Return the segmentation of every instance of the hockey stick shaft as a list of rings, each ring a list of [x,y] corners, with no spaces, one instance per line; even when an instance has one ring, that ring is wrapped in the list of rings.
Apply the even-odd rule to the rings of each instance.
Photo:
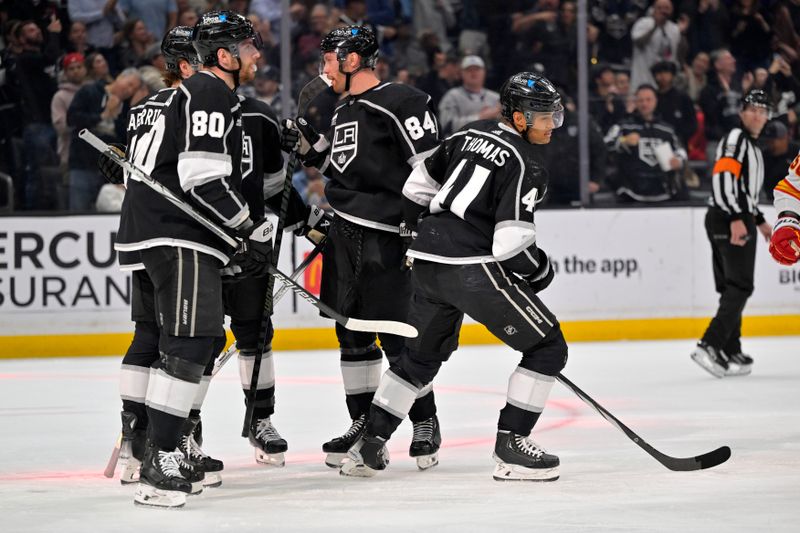
[[[675,471],[689,471],[710,468],[725,462],[730,456],[731,452],[729,447],[725,446],[699,456],[684,458],[671,457],[657,450],[588,395],[562,374],[558,374],[556,378],[559,382],[570,390],[607,420],[647,453],[669,469]]]
[[[322,241],[311,251],[307,257],[295,270],[290,277],[293,281],[297,281],[311,262],[314,260],[321,251],[324,241]],[[214,367],[212,371],[212,378],[219,372],[229,359],[233,357],[238,351],[236,343],[233,343],[226,351],[216,359]],[[285,284],[275,293],[274,300],[276,305],[289,289]]]
[[[269,326],[274,306],[274,278],[270,278],[268,282],[257,346],[249,389],[247,395],[246,409],[241,436],[247,438],[249,434],[256,398],[261,362],[264,348],[270,341],[270,330]],[[277,269],[282,240],[282,235],[288,208],[290,194],[292,187],[292,178],[298,162],[297,152],[295,148],[290,154],[286,168],[285,179],[283,188],[273,250],[272,266]],[[309,103],[328,86],[323,76],[318,76],[303,87],[298,98],[298,113],[305,113]]]
[[[120,433],[106,467],[103,474],[107,478],[113,478],[120,455],[122,438],[122,433]]]
[[[129,173],[136,179],[160,194],[178,208],[199,222],[216,236],[235,249],[239,246],[239,242],[216,224],[201,213],[198,212],[171,190],[155,180],[137,167],[114,151],[104,142],[87,129],[79,131],[79,137],[100,152],[105,154]]]
[[[301,263],[296,269],[290,277],[292,281],[297,281],[306,269],[316,258],[321,252],[325,241],[323,238]],[[274,299],[276,305],[289,289],[287,285],[283,285],[275,294]]]

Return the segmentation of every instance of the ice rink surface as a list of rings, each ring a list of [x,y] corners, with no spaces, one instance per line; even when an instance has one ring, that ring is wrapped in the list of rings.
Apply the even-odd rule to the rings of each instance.
[[[236,364],[230,363],[212,383],[203,412],[205,451],[226,462],[223,485],[188,499],[185,509],[161,510],[133,506],[133,489],[101,476],[119,430],[117,373],[120,358],[97,358],[0,361],[0,531],[86,532],[273,531],[549,531],[722,531],[763,532],[800,531],[800,337],[745,339],[745,350],[756,358],[752,376],[716,380],[689,360],[692,341],[573,343],[564,374],[656,448],[672,456],[693,456],[727,444],[734,450],[731,460],[715,468],[696,472],[670,472],[558,383],[534,432],[534,439],[561,458],[561,480],[551,483],[493,481],[492,449],[498,411],[504,403],[507,379],[519,357],[503,346],[463,347],[444,366],[435,385],[443,438],[439,467],[420,473],[408,455],[410,424],[405,422],[390,443],[391,465],[372,480],[344,478],[323,465],[322,443],[348,427],[336,351],[276,353],[277,413],[272,420],[290,445],[285,469],[256,467],[249,444],[240,437],[243,404]]]

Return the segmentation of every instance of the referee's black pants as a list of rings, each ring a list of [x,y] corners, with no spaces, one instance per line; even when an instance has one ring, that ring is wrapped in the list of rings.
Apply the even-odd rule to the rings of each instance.
[[[715,287],[720,296],[718,309],[702,338],[706,343],[729,354],[741,353],[741,328],[742,314],[747,301],[754,289],[754,274],[757,234],[754,218],[750,215],[745,216],[744,222],[748,230],[748,240],[744,246],[735,246],[730,243],[730,217],[718,207],[710,207],[705,218],[705,224],[707,235],[711,244]]]

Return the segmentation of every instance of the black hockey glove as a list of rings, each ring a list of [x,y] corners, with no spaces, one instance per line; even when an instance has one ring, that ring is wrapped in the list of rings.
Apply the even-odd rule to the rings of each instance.
[[[328,234],[333,218],[332,216],[316,205],[309,205],[307,208],[306,220],[305,224],[296,229],[294,233],[300,237],[304,236],[315,244],[319,244]]]
[[[304,118],[300,117],[293,121],[288,119],[282,121],[281,142],[281,146],[284,151],[289,152],[296,150],[299,157],[302,161],[315,156],[327,150],[329,144],[326,138],[318,133]]]
[[[265,218],[246,228],[237,229],[238,236],[243,240],[231,260],[230,267],[238,277],[261,277],[268,273],[267,265],[271,263],[273,228],[272,223]],[[237,267],[241,269],[241,273],[236,272]]]
[[[412,268],[413,262],[411,258],[406,257],[406,255],[417,235],[418,234],[408,226],[405,221],[401,221],[399,228],[399,235],[403,242],[403,260],[401,266],[401,270],[408,270]]]
[[[113,159],[104,153],[101,153],[98,159],[97,165],[102,176],[109,182],[116,185],[124,184],[124,171],[122,167],[115,163]],[[124,144],[112,143],[108,147],[120,156],[120,157],[125,158],[125,154],[126,148]]]
[[[541,291],[548,287],[553,280],[555,273],[551,265],[549,258],[542,248],[538,248],[539,256],[539,265],[536,271],[531,275],[524,279],[537,295]]]

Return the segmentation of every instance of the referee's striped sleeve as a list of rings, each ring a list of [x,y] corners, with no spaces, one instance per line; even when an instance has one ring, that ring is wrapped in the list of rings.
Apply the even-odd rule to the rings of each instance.
[[[719,142],[716,153],[716,160],[712,173],[713,203],[734,218],[741,218],[743,213],[739,202],[742,189],[739,183],[742,173],[742,167],[747,147],[742,129],[734,128]]]

